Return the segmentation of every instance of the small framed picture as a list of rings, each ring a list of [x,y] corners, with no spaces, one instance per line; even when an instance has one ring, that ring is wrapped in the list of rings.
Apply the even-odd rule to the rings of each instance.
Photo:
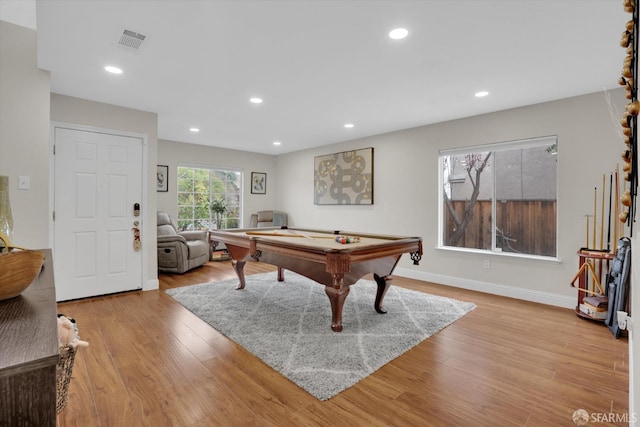
[[[266,194],[266,181],[267,177],[266,173],[256,172],[251,172],[251,194]]]
[[[157,192],[168,192],[168,165],[157,165]]]

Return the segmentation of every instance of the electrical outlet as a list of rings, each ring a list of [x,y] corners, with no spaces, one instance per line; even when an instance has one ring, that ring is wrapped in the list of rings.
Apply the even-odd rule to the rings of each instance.
[[[483,263],[483,268],[486,269],[490,269],[491,267],[491,262],[488,260],[484,260]]]
[[[19,176],[18,181],[18,189],[23,190],[29,190],[30,188],[30,177],[28,176]]]

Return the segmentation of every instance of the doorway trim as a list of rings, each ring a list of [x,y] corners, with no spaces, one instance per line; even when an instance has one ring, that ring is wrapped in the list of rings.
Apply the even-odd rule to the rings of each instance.
[[[142,141],[142,162],[141,166],[142,180],[142,201],[143,211],[140,231],[142,236],[141,260],[142,278],[142,290],[150,290],[159,288],[159,282],[157,279],[149,281],[149,256],[157,249],[154,247],[150,249],[148,241],[145,237],[149,231],[151,225],[155,225],[155,209],[152,213],[149,209],[149,181],[148,177],[149,165],[149,152],[148,135],[139,133],[63,122],[55,121],[51,121],[50,125],[49,142],[49,206],[48,223],[49,247],[54,248],[54,237],[55,227],[53,218],[53,214],[55,205],[55,160],[54,156],[55,134],[56,128],[99,133],[118,136],[140,138]]]

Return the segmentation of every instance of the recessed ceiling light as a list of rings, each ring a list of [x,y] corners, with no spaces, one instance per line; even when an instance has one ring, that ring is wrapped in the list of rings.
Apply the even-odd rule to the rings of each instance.
[[[281,144],[281,142],[279,141],[274,141],[273,144],[275,146],[280,146]]]
[[[256,104],[260,104],[264,101],[260,98],[256,97],[252,97],[251,99],[250,97],[250,102]]]
[[[344,127],[347,128],[353,128],[354,126],[354,124],[350,123],[344,124]]]
[[[392,39],[397,40],[405,38],[408,34],[408,30],[404,28],[397,28],[389,32],[389,37]]]
[[[200,132],[200,129],[198,128],[193,127],[189,129],[191,131],[189,132],[196,133]]]
[[[117,74],[122,74],[123,70],[119,68],[114,66],[105,66],[105,70],[110,73]]]
[[[484,97],[488,95],[490,93],[487,91],[480,91],[476,93],[475,92],[475,97]]]

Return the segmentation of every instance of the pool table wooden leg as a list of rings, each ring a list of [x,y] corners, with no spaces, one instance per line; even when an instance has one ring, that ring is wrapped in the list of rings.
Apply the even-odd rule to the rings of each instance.
[[[341,332],[343,328],[342,321],[342,311],[345,299],[350,291],[350,286],[343,286],[343,274],[333,274],[333,285],[325,285],[325,291],[330,301],[332,313],[332,320],[331,329],[335,332]]]
[[[242,261],[232,260],[232,264],[233,268],[237,275],[239,279],[239,284],[236,288],[237,290],[244,289],[245,287],[246,281],[245,283],[244,267],[246,263],[246,261]]]
[[[391,284],[392,276],[387,276],[381,277],[374,273],[374,278],[377,284],[377,291],[374,306],[376,312],[383,314],[387,313],[387,310],[382,307],[382,302],[386,293],[389,288]]]

